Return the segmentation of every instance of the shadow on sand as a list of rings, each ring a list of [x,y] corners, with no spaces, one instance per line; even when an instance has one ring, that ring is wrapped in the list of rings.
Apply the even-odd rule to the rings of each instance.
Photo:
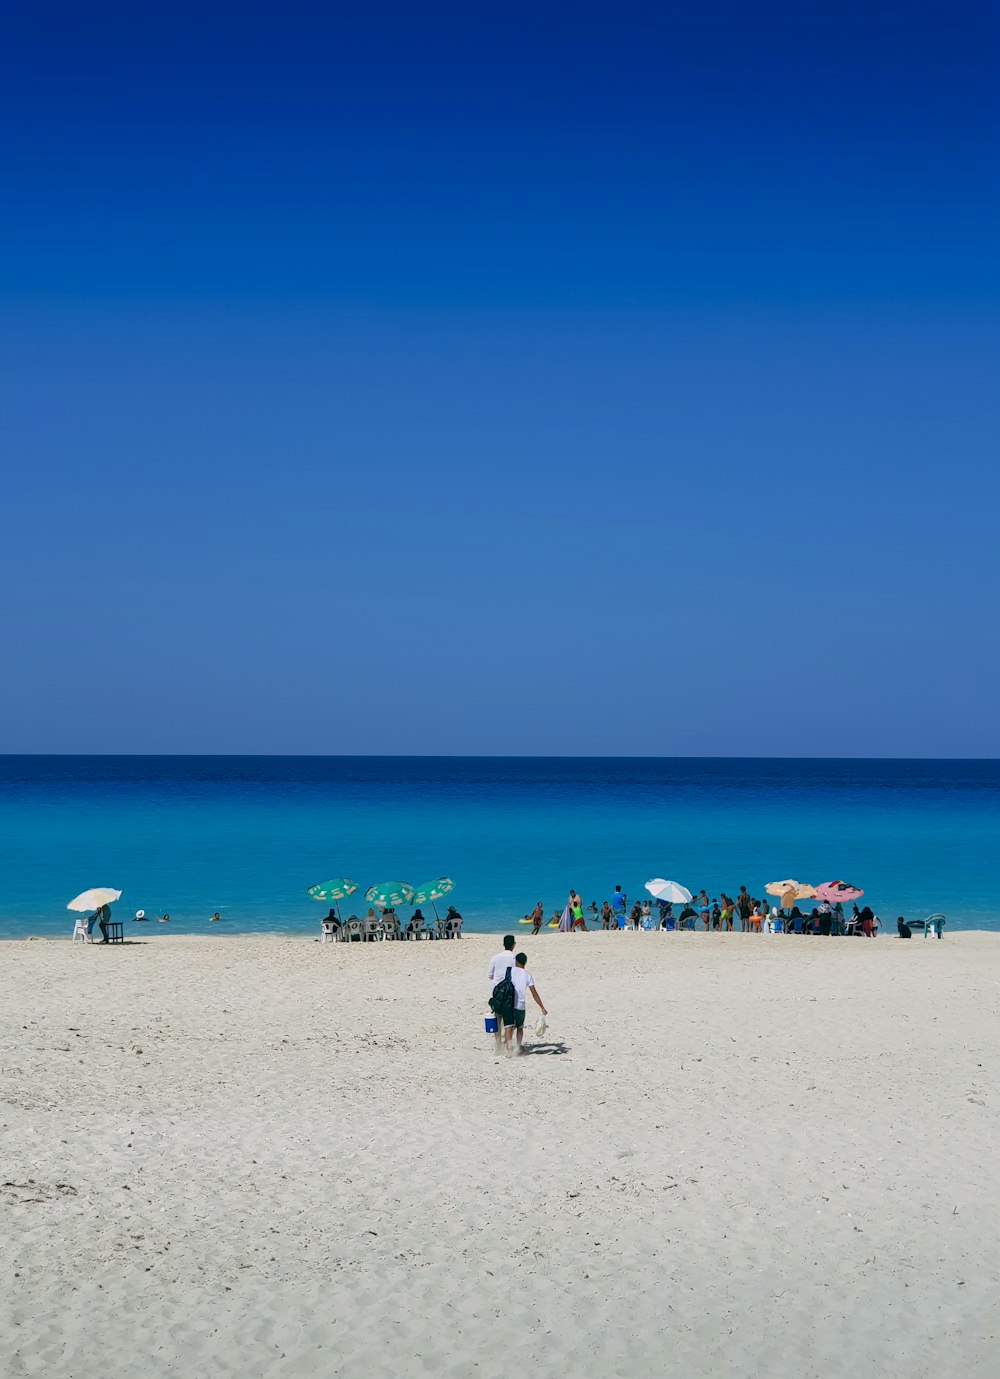
[[[563,1055],[569,1052],[568,1046],[563,1042],[554,1042],[540,1042],[531,1044],[525,1043],[522,1047],[522,1055]]]

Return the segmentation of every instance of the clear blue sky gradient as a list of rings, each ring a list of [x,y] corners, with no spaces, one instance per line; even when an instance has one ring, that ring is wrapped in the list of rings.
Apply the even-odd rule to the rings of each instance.
[[[0,441],[3,451],[1,751],[1000,756],[999,514],[998,11],[985,4],[378,6],[6,5],[0,17],[0,111],[4,132],[0,250]]]

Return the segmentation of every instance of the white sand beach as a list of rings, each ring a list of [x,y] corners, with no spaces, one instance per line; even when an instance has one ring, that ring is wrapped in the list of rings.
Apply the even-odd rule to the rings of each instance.
[[[944,941],[596,933],[519,939],[551,1016],[543,1048],[519,1059],[498,1059],[482,1029],[493,935],[435,944],[326,945],[287,937],[163,937],[107,948],[46,941],[9,942],[0,948],[3,993],[0,1373],[78,1379],[497,1374],[775,1377],[894,1376],[967,1379],[1000,1373],[998,1198],[1000,935],[948,932]]]

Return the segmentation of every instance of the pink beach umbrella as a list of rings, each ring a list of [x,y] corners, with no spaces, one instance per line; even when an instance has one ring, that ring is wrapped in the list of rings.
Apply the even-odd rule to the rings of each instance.
[[[856,901],[864,895],[864,890],[839,880],[821,884],[816,887],[815,894],[818,899],[831,903],[848,903]]]

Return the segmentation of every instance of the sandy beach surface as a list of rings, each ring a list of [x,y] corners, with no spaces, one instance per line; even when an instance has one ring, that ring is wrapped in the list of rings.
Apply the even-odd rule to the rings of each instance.
[[[293,937],[152,937],[128,924],[123,948],[31,941],[2,944],[0,1372],[8,1376],[328,1376],[497,1374],[639,1376],[994,1376],[1000,1372],[1000,1245],[997,1228],[1000,935],[949,932],[943,941],[595,933],[522,939],[539,990],[552,1013],[543,1043],[523,1058],[498,1058],[483,1031],[486,963],[498,938],[467,935],[461,942],[323,946]]]

